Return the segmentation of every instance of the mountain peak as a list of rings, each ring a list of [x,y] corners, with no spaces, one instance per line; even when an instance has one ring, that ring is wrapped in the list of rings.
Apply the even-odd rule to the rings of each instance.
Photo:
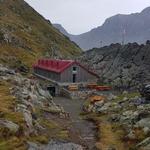
[[[69,36],[69,34],[65,28],[60,24],[55,23],[55,24],[52,25],[62,33],[67,36]]]
[[[76,36],[68,34],[67,36],[73,41],[79,45],[82,49],[86,50],[90,49],[94,47],[100,47],[104,46],[109,45],[112,43],[122,43],[123,41],[124,40],[124,43],[131,43],[136,42],[142,44],[140,43],[145,43],[146,41],[150,39],[150,32],[149,28],[150,24],[149,19],[150,21],[150,7],[148,7],[143,10],[143,11],[139,13],[123,14],[118,14],[111,17],[107,18],[102,26],[99,26],[91,30],[90,31]],[[123,35],[125,32],[125,40],[124,38],[123,40]]]
[[[150,13],[150,7],[148,7],[144,9],[141,13]]]

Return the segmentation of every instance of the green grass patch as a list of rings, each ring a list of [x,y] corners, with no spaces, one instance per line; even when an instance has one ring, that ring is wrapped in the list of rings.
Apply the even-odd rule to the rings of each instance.
[[[123,100],[125,98],[131,99],[136,97],[137,95],[139,98],[140,94],[141,93],[135,92],[131,92],[133,93],[127,93],[118,95],[116,99],[115,100],[116,102],[119,101]]]
[[[46,135],[39,135],[37,136],[33,136],[28,138],[28,141],[31,141],[37,143],[44,144],[48,144],[49,140],[48,136]]]
[[[69,138],[68,131],[66,130],[62,130],[56,135],[58,139],[67,140]]]
[[[46,120],[42,119],[41,118],[40,123],[41,125],[46,128],[51,129],[58,129],[59,127],[56,122],[55,122],[51,120],[48,120],[44,119]]]

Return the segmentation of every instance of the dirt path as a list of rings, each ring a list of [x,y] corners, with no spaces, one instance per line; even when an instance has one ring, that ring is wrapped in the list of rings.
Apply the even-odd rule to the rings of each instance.
[[[127,150],[127,149],[124,144],[121,140],[121,135],[123,134],[121,129],[117,129],[115,132],[113,129],[113,125],[109,122],[105,119],[107,118],[102,118],[98,121],[100,121],[98,127],[99,131],[98,131],[100,136],[99,138],[99,142],[97,142],[96,147],[101,150],[108,150],[110,148],[114,148],[116,150]]]
[[[66,98],[60,97],[55,97],[54,100],[55,103],[62,106],[65,110],[67,112],[70,114],[70,117],[72,121],[73,127],[77,130],[78,130],[81,136],[81,137],[85,143],[89,150],[92,150],[95,146],[96,141],[95,134],[95,126],[92,122],[85,120],[82,119],[80,115],[80,114],[82,111],[82,104],[85,102],[82,100],[71,100]]]
[[[80,132],[81,137],[85,142],[88,147],[89,150],[94,150],[95,144],[96,144],[97,149],[103,150],[107,150],[110,148],[115,148],[115,150],[127,150],[125,147],[124,143],[121,141],[121,137],[123,133],[121,129],[117,128],[118,129],[114,131],[114,125],[107,121],[107,117],[105,116],[98,116],[97,123],[98,127],[98,131],[95,130],[95,126],[92,122],[85,120],[82,119],[80,115],[80,114],[82,111],[82,106],[84,102],[83,100],[72,100],[65,98],[61,97],[57,97],[53,99],[55,103],[64,107],[65,111],[69,113],[73,124],[73,127]],[[96,134],[98,135],[98,141],[97,143]]]

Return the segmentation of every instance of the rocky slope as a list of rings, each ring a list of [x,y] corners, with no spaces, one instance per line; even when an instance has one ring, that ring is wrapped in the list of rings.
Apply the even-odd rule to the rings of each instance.
[[[0,150],[9,150],[16,149],[23,150],[30,149],[28,150],[51,149],[56,149],[61,147],[61,149],[65,149],[82,150],[82,146],[72,143],[73,142],[80,143],[79,141],[75,141],[74,138],[79,139],[79,138],[76,134],[72,139],[71,134],[72,134],[70,130],[71,126],[69,119],[70,118],[66,118],[66,114],[63,109],[63,108],[59,106],[54,103],[52,98],[48,91],[42,89],[40,81],[32,77],[27,78],[22,76],[21,74],[17,73],[13,70],[6,67],[0,65],[0,103],[1,101],[0,110]]]
[[[89,113],[93,112],[92,113],[92,116],[88,115],[89,118],[94,120],[97,124],[98,128],[98,134],[99,142],[97,143],[97,147],[101,149],[127,150],[135,149],[138,150],[149,150],[150,148],[150,121],[149,123],[150,117],[150,101],[149,99],[147,100],[138,93],[129,93],[125,91],[123,93],[118,95],[108,94],[104,94],[106,97],[105,101],[98,101],[94,103],[89,102],[89,103],[86,102],[84,110]]]
[[[123,39],[123,35],[125,32],[125,38],[124,36],[125,43],[131,42],[144,43],[148,40],[150,39],[150,29],[149,31],[150,23],[149,21],[150,17],[150,7],[148,7],[141,12],[128,15],[124,15],[120,14],[113,16],[107,19],[106,20],[103,25],[96,28],[86,33],[84,33],[80,35],[71,35],[68,33],[64,33],[64,29],[61,29],[63,28],[59,26],[60,31],[67,35],[70,39],[78,44],[82,49],[87,50],[96,47],[100,47],[111,44],[112,43],[122,43]]]
[[[55,149],[59,148],[66,149],[83,150],[82,146],[80,146],[80,139],[77,134],[73,136],[72,131],[70,131],[71,126],[71,122],[66,113],[62,108],[54,103],[52,98],[48,91],[44,90],[40,82],[41,80],[35,78],[29,72],[32,65],[39,57],[49,57],[70,58],[80,55],[81,49],[73,43],[65,36],[53,27],[50,22],[46,20],[25,2],[22,0],[0,0],[0,103],[1,101],[0,110],[0,150],[23,150]],[[20,71],[27,74],[20,75]],[[73,140],[78,138],[79,140]]]
[[[150,70],[149,66],[150,64],[150,43],[149,41],[144,45],[139,45],[136,43],[130,43],[126,45],[123,46],[119,44],[112,44],[112,45],[97,49],[96,48],[88,51],[84,53],[81,59],[86,65],[96,70],[100,77],[100,84],[104,84],[113,85],[114,87],[125,88],[129,89],[131,87],[137,87],[142,84],[150,81],[150,76],[149,78]]]
[[[10,66],[15,67],[23,65],[27,66],[31,66],[36,59],[43,56],[57,57],[64,58],[62,57],[68,58],[77,55],[81,52],[81,49],[78,47],[73,43],[65,36],[53,27],[50,21],[46,20],[32,8],[25,2],[22,0],[1,0],[0,3],[0,62],[4,64],[6,64]]]

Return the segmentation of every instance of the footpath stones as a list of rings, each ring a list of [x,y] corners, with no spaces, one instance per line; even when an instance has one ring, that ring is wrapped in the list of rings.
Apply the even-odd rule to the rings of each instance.
[[[77,144],[65,142],[63,141],[56,141],[52,140],[47,144],[49,145],[38,145],[34,143],[30,142],[28,142],[28,146],[29,146],[28,150],[83,150],[83,147]]]

